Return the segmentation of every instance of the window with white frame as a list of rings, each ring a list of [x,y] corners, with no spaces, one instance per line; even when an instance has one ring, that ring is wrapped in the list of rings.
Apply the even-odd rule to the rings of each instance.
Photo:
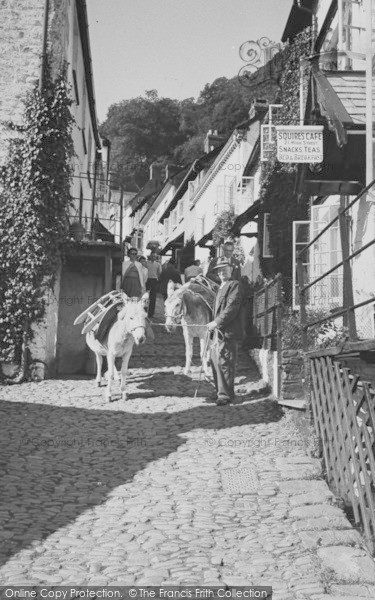
[[[165,218],[167,219],[164,219],[164,234],[165,238],[168,238],[169,234],[169,218]]]
[[[311,256],[310,276],[311,280],[315,279],[328,271],[340,262],[342,257],[340,241],[339,222],[338,220],[313,244]],[[343,274],[341,266],[311,288],[310,303],[318,308],[333,308],[342,305],[343,293]],[[325,203],[311,207],[311,239],[313,239],[338,215],[339,207],[339,198],[335,200],[333,198],[329,204]]]
[[[298,287],[299,283],[298,278],[297,263],[298,253],[310,242],[310,221],[293,221],[293,279],[292,302],[293,310],[299,308],[299,291]],[[303,273],[303,283],[304,285],[309,282],[310,259],[310,250],[306,250],[302,257]],[[306,297],[307,303],[309,299]]]
[[[270,213],[264,213],[263,232],[263,258],[272,258],[273,256],[271,252],[270,243]]]
[[[297,260],[298,252],[313,239],[337,216],[339,208],[339,201],[332,198],[330,202],[311,206],[311,221],[294,221],[293,226],[293,308],[298,308],[299,304],[297,282]],[[337,220],[313,245],[302,257],[303,261],[303,271],[304,285],[315,280],[340,262],[342,257],[340,240],[339,224]],[[342,266],[322,279],[311,287],[306,294],[306,304],[312,308],[320,310],[324,310],[336,308],[342,305],[343,297],[343,277]]]
[[[254,177],[243,176],[240,180],[238,186],[236,199],[235,208],[236,213],[240,214],[250,207],[254,202]]]
[[[362,70],[364,67],[363,59],[366,47],[366,8],[364,0],[337,0],[337,11],[330,25],[330,29],[326,34],[322,47],[321,64],[328,70]],[[334,53],[327,54],[332,51],[338,50],[339,54],[336,57]]]

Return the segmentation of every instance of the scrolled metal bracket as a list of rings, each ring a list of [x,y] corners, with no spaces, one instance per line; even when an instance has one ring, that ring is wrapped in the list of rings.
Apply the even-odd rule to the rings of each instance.
[[[270,60],[273,56],[279,52],[280,48],[280,44],[273,42],[267,37],[263,37],[256,41],[247,41],[242,44],[239,49],[239,55],[242,60],[247,63],[240,70],[238,74],[238,79],[241,84],[246,87],[250,87],[254,85],[254,78],[251,78],[254,74]]]

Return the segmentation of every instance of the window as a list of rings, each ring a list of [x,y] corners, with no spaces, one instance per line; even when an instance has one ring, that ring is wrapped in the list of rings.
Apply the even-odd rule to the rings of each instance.
[[[293,280],[292,301],[292,305],[294,310],[299,307],[299,294],[298,285],[297,262],[298,253],[310,242],[310,221],[293,221]],[[308,283],[309,279],[309,259],[310,251],[308,250],[304,253],[303,258],[304,284]]]
[[[310,280],[315,279],[339,263],[342,255],[340,241],[339,222],[338,220],[313,244],[311,256],[310,275]],[[318,308],[334,308],[342,305],[343,297],[343,276],[342,267],[340,267],[311,288],[311,294],[310,303]],[[311,239],[315,238],[324,227],[337,216],[339,209],[339,202],[331,197],[330,204],[324,204],[312,206],[311,211]],[[333,200],[336,204],[331,204]]]
[[[242,177],[239,183],[238,187],[236,200],[235,209],[236,214],[240,214],[250,207],[254,202],[254,177]]]
[[[299,307],[297,268],[297,257],[300,250],[320,233],[338,213],[339,205],[332,197],[330,204],[313,205],[311,209],[311,221],[294,221],[293,226],[293,306],[294,310]],[[340,262],[342,257],[340,240],[339,224],[337,220],[312,246],[303,257],[304,285],[318,278]],[[319,310],[329,310],[340,307],[343,301],[343,277],[342,266],[310,287],[306,295],[306,303],[312,308]],[[332,200],[337,203],[332,205]]]
[[[351,51],[361,53],[365,53],[366,21],[366,11],[365,4],[359,0],[339,0],[338,7],[338,50]],[[363,69],[363,61],[356,61],[351,58],[346,57],[339,59],[339,69]]]
[[[270,245],[270,213],[264,213],[263,234],[263,258],[272,258],[273,256],[271,252]]]
[[[261,161],[265,162],[269,161],[273,153],[276,143],[276,131],[275,126],[269,124],[261,125]]]

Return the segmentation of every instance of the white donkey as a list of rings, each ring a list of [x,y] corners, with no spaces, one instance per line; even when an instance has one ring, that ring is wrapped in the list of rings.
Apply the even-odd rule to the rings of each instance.
[[[210,377],[209,358],[209,346],[207,334],[207,325],[212,319],[212,311],[208,302],[202,295],[202,289],[190,282],[182,286],[169,281],[167,291],[167,298],[165,301],[166,328],[168,332],[175,331],[177,325],[181,323],[185,342],[186,361],[185,365],[184,374],[186,375],[190,373],[193,351],[193,341],[196,336],[200,341],[200,353],[204,372],[207,377]]]
[[[86,334],[86,341],[89,348],[95,353],[97,368],[96,382],[99,387],[101,384],[101,374],[103,357],[106,356],[108,364],[108,381],[106,393],[107,400],[111,402],[112,396],[111,392],[112,384],[112,377],[118,375],[115,366],[115,358],[122,357],[121,378],[121,396],[122,400],[126,400],[126,378],[129,361],[133,348],[135,342],[137,345],[145,343],[146,338],[147,316],[146,311],[148,300],[148,292],[139,300],[129,298],[123,293],[124,307],[118,312],[117,319],[109,329],[107,334],[102,342],[96,339],[94,330]]]

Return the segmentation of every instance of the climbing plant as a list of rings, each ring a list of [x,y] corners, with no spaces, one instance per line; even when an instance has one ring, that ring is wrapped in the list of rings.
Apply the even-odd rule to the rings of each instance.
[[[70,196],[71,160],[73,149],[71,134],[73,120],[70,110],[71,102],[64,69],[53,82],[47,71],[42,91],[36,87],[25,97],[23,122],[20,127],[9,124],[18,134],[10,142],[7,162],[0,170],[0,356],[0,362],[21,362],[22,354],[31,338],[31,324],[39,321],[46,312],[45,289],[53,286],[68,237]]]
[[[234,250],[233,254],[242,265],[245,261],[245,254],[239,239],[233,235],[232,231],[236,218],[234,211],[228,210],[219,214],[216,220],[212,235],[213,243],[214,247],[218,247],[226,241],[229,240],[233,241],[234,245]]]
[[[290,163],[280,163],[276,158],[276,148],[271,155],[269,161],[264,163],[262,167],[260,196],[263,212],[270,214],[270,245],[273,259],[261,259],[261,268],[264,276],[271,276],[279,272],[290,277],[292,270],[292,220],[307,219],[308,202],[306,197],[298,196],[295,188],[297,165]],[[284,68],[280,83],[280,89],[276,102],[282,106],[277,115],[276,125],[299,125],[300,84],[300,57],[310,56],[311,40],[311,30],[307,28],[295,38],[293,42],[285,48]],[[263,227],[259,226],[259,246],[263,248]],[[308,75],[308,69],[305,70],[304,90],[306,99]]]

